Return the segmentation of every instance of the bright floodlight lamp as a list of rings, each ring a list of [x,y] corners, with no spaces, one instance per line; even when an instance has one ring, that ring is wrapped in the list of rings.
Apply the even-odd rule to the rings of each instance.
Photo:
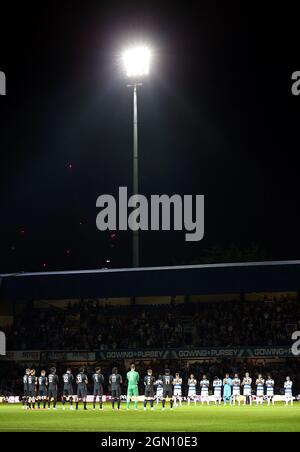
[[[125,51],[123,55],[123,60],[125,68],[126,73],[128,77],[141,77],[149,74],[149,68],[150,58],[151,54],[149,48],[142,46],[138,46],[132,48]]]

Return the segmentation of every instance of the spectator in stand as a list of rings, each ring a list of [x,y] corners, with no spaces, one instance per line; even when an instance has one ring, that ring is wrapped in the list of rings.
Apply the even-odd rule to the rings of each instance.
[[[24,312],[15,316],[13,325],[7,329],[7,343],[10,349],[22,350],[31,349],[75,349],[97,350],[136,348],[199,347],[262,346],[291,345],[291,332],[300,328],[300,303],[296,300],[285,299],[248,302],[227,301],[221,302],[178,304],[131,306],[101,306],[94,300],[85,302],[69,303],[66,308],[50,307],[43,309],[30,307]]]

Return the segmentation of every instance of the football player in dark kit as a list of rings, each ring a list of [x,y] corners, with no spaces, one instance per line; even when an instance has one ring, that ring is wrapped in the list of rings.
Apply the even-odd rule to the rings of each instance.
[[[112,370],[112,374],[109,377],[109,383],[111,388],[112,404],[112,408],[114,411],[115,402],[117,402],[118,411],[120,408],[121,386],[123,382],[121,375],[118,372],[118,370],[115,366]]]
[[[165,408],[165,403],[167,396],[170,400],[170,407],[172,411],[173,409],[173,377],[174,376],[170,375],[170,371],[171,370],[167,369],[165,371],[165,375],[162,376],[163,392],[162,405],[162,409],[164,412]]]
[[[84,367],[79,368],[79,372],[76,377],[77,389],[77,391],[76,410],[78,410],[79,402],[80,401],[82,401],[84,406],[84,410],[87,410],[86,402],[87,396],[87,388],[88,380],[87,375],[83,372],[85,371]]]
[[[27,404],[28,400],[28,376],[30,375],[31,369],[29,368],[27,368],[24,375],[22,380],[23,382],[23,390],[22,403],[22,407],[23,409],[28,408]]]
[[[70,368],[69,367],[64,375],[63,373],[63,378],[62,376],[64,386],[63,387],[62,405],[63,410],[65,409],[65,405],[66,401],[70,401],[70,408],[72,411],[73,407],[73,388],[74,378]]]
[[[154,410],[153,406],[155,393],[154,386],[156,380],[152,374],[152,369],[148,369],[147,374],[144,379],[145,390],[144,397],[144,410],[146,410],[148,400],[150,402],[151,410],[152,411]]]
[[[33,368],[28,376],[28,398],[27,405],[29,409],[32,408],[34,409],[35,408],[35,404],[37,393],[37,380],[36,373],[34,369]]]
[[[43,402],[43,406],[44,410],[46,408],[47,392],[48,380],[46,376],[46,372],[45,370],[41,370],[41,373],[39,377],[38,378],[38,387],[39,385],[38,392],[38,398],[37,396],[38,404],[38,409],[40,409],[41,400]]]
[[[58,385],[59,379],[56,373],[56,368],[52,367],[48,376],[48,409],[50,409],[51,400],[53,403],[53,408],[55,411],[56,407],[58,391]]]
[[[101,370],[100,366],[95,368],[95,373],[93,374],[92,379],[94,384],[93,391],[93,407],[94,411],[96,408],[96,404],[97,396],[99,397],[100,410],[102,410],[103,385],[104,379],[103,375],[101,374]]]

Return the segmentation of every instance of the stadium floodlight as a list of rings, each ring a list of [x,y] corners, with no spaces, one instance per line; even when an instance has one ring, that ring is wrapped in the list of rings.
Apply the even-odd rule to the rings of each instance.
[[[122,59],[126,74],[132,81],[132,82],[126,86],[133,88],[133,195],[138,195],[138,131],[137,108],[137,87],[142,85],[141,79],[149,74],[149,69],[151,57],[151,50],[145,45],[136,45],[124,51],[122,55]],[[139,232],[137,227],[133,232],[133,245],[132,249],[133,267],[139,267]]]
[[[123,61],[125,68],[126,73],[128,77],[141,77],[149,74],[149,67],[150,63],[151,53],[149,48],[143,45],[138,45],[140,46],[133,47],[127,50],[123,54]]]

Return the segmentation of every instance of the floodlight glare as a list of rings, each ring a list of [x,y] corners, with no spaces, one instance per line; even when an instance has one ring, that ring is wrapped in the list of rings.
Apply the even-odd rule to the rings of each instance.
[[[130,77],[135,77],[147,75],[149,73],[150,53],[150,49],[144,46],[138,46],[132,48],[125,51],[123,55],[123,60],[127,76]]]

